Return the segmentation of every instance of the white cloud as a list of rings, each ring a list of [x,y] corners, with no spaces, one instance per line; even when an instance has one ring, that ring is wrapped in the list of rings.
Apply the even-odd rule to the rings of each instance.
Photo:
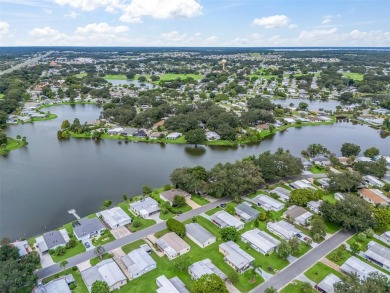
[[[4,35],[8,34],[10,25],[6,22],[0,22],[0,35]]]
[[[64,15],[64,17],[75,19],[76,19],[79,14],[80,13],[78,13],[74,11],[70,11],[70,12]]]
[[[132,2],[124,8],[124,14],[120,18],[121,21],[126,22],[142,22],[142,17],[147,16],[157,19],[180,18],[188,18],[200,15],[202,12],[202,6],[195,0],[132,0]]]
[[[342,16],[339,14],[337,15],[328,15],[324,16],[322,21],[321,24],[323,25],[328,24],[332,22],[334,18],[339,18]]]
[[[287,45],[289,40],[278,35],[271,36],[267,36],[263,34],[259,34],[255,33],[250,35],[235,38],[224,45],[229,46],[246,46],[250,47],[267,46],[276,46]]]
[[[109,0],[55,0],[56,3],[63,6],[66,5],[79,9],[86,11],[91,11],[96,9],[100,7],[108,6],[113,1]]]
[[[111,26],[104,22],[102,23],[95,23],[89,24],[84,27],[77,27],[76,32],[76,34],[116,34],[126,32],[130,29],[126,26],[120,25],[122,26]]]
[[[47,14],[50,15],[54,12],[50,9],[46,8],[42,10]]]
[[[59,31],[56,30],[49,27],[45,27],[43,28],[35,28],[29,32],[29,35],[33,36],[31,37],[41,38],[45,38],[54,37],[60,34]]]
[[[253,24],[256,25],[262,26],[267,29],[271,29],[279,27],[283,27],[287,26],[289,22],[289,18],[285,15],[274,15],[272,16],[259,18],[255,18],[253,21]]]
[[[322,38],[336,33],[337,32],[337,28],[332,28],[328,30],[317,30],[305,31],[301,31],[300,36],[299,34],[298,39],[303,40],[318,40]]]

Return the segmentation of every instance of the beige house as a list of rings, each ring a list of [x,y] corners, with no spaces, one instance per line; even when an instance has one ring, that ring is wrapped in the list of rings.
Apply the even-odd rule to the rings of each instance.
[[[169,259],[173,259],[190,251],[190,246],[181,238],[180,238],[176,233],[172,232],[166,234],[160,238],[156,240],[156,244],[164,253]]]

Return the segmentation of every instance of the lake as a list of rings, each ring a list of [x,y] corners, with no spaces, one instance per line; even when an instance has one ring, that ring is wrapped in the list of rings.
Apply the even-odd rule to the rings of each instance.
[[[151,89],[157,85],[147,82],[142,83],[137,80],[128,80],[110,79],[105,79],[114,86],[133,85],[137,86],[135,87]]]
[[[336,100],[328,100],[326,101],[318,100],[300,99],[302,98],[296,99],[292,98],[289,98],[285,99],[275,99],[271,100],[274,104],[278,105],[279,104],[283,106],[284,107],[289,107],[290,103],[294,104],[293,108],[294,107],[298,107],[299,103],[302,102],[307,103],[309,107],[308,106],[309,110],[317,110],[321,109],[326,110],[332,110],[332,111],[336,110],[336,107],[340,105],[340,102]]]
[[[346,123],[289,129],[283,133],[278,133],[273,137],[256,144],[233,148],[225,147],[195,147],[183,145],[167,145],[140,143],[119,143],[114,140],[104,140],[97,142],[88,139],[74,139],[59,141],[55,135],[63,120],[68,119],[72,121],[76,116],[82,122],[95,120],[99,116],[101,109],[95,105],[74,105],[72,106],[56,106],[46,109],[58,115],[58,119],[7,127],[7,134],[14,137],[18,135],[26,136],[29,143],[27,147],[11,152],[6,156],[0,157],[0,237],[8,237],[12,239],[37,235],[58,227],[75,219],[66,212],[73,207],[81,217],[97,211],[105,199],[109,199],[116,203],[121,200],[123,194],[132,195],[140,194],[144,185],[159,187],[169,183],[169,174],[177,167],[201,165],[209,169],[218,162],[232,162],[253,154],[257,155],[267,150],[275,151],[279,146],[288,149],[295,155],[299,155],[301,150],[305,148],[311,143],[320,143],[337,154],[343,142],[359,143],[363,150],[374,145],[384,153],[389,153],[390,137],[382,139],[377,131],[365,125],[354,125]]]

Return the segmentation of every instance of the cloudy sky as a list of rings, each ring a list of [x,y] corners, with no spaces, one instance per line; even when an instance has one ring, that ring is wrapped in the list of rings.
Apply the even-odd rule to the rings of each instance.
[[[0,46],[39,46],[43,45],[100,46],[390,46],[390,0],[0,0]]]

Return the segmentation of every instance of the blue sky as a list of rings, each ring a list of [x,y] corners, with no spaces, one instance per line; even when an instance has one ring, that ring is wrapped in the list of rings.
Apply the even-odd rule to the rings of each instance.
[[[384,0],[168,0],[0,0],[0,46],[36,45],[109,46],[291,46],[390,46],[390,0]]]

